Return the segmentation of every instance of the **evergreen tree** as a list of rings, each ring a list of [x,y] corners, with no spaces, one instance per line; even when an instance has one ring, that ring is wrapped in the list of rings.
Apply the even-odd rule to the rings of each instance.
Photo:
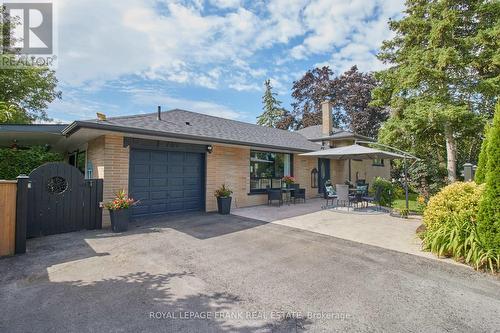
[[[487,151],[488,143],[488,138],[490,127],[489,125],[486,125],[484,132],[484,138],[481,145],[481,149],[478,162],[477,167],[475,174],[475,182],[479,184],[484,183],[485,181],[487,169],[486,169],[488,157]]]
[[[498,25],[500,13],[500,2],[484,0],[407,0],[404,18],[396,21],[390,21],[390,27],[395,33],[395,37],[383,43],[378,57],[392,67],[376,74],[381,85],[373,92],[374,101],[371,105],[390,106],[393,112],[390,122],[395,124],[383,127],[400,127],[407,138],[411,140],[413,134],[408,131],[413,123],[425,121],[420,125],[441,149],[447,167],[448,181],[453,182],[456,178],[457,152],[460,141],[470,138],[480,128],[482,121],[478,114],[491,116],[500,91],[500,40],[498,36]],[[428,139],[421,142],[424,146],[428,144]],[[418,112],[407,112],[410,108]],[[389,144],[397,145],[397,140]]]
[[[257,117],[257,124],[263,126],[272,127],[276,127],[281,118],[286,111],[281,107],[281,102],[276,98],[277,94],[272,91],[271,81],[268,78],[265,82],[265,89],[264,94],[262,98],[263,106],[263,113]]]
[[[479,204],[479,209],[477,225],[478,235],[486,250],[490,250],[498,256],[500,256],[500,102],[497,106],[492,126],[488,134],[487,155],[485,185],[483,196]]]

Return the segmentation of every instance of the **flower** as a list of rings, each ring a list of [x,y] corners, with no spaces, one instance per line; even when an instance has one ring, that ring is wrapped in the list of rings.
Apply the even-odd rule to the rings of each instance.
[[[134,205],[138,203],[139,202],[133,199],[134,198],[129,198],[124,189],[123,189],[115,193],[116,198],[111,201],[106,203],[105,206],[108,210],[112,210],[127,209]]]
[[[295,179],[291,176],[284,176],[282,179],[283,182],[288,185],[293,184],[295,183]]]

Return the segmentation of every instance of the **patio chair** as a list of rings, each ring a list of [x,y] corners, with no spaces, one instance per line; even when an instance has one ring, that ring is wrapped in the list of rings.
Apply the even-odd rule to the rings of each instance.
[[[296,184],[290,184],[288,187],[293,190],[290,195],[293,200],[293,203],[295,203],[296,195],[298,193],[300,186],[301,185],[294,183]]]
[[[329,200],[331,200],[333,206],[333,200],[337,199],[337,195],[336,192],[331,184],[329,184],[324,186],[323,196],[326,201],[326,206],[324,207],[328,207]]]
[[[378,204],[377,209],[378,210],[381,208],[380,203],[382,192],[382,187],[378,186],[375,191],[375,195],[373,197],[369,196],[363,196],[362,198],[367,204],[372,203],[376,202]]]
[[[297,187],[293,193],[294,197],[294,203],[296,199],[303,199],[305,204],[306,200],[306,190],[304,189],[302,189],[297,186]]]
[[[344,206],[349,204],[349,185],[340,184],[336,184],[337,204],[338,207],[339,203],[343,205]]]
[[[282,206],[281,205],[283,202],[282,194],[282,190],[280,189],[273,189],[269,188],[267,189],[268,199],[268,205],[272,205],[272,201],[278,201],[278,206]]]

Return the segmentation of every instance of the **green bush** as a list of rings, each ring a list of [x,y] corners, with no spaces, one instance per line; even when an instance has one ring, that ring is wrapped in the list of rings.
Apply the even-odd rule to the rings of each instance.
[[[476,183],[481,184],[485,182],[486,172],[486,166],[488,157],[487,154],[488,139],[490,127],[489,125],[486,125],[484,132],[484,137],[483,141],[481,145],[481,149],[478,162],[477,167],[475,174],[475,179]]]
[[[373,196],[376,192],[377,188],[381,187],[382,189],[381,198],[379,204],[382,206],[391,207],[394,199],[394,187],[392,183],[388,180],[380,177],[376,177],[370,190]]]
[[[440,256],[449,257],[453,257],[455,260],[464,262],[473,266],[477,269],[484,267],[489,268],[492,272],[500,270],[500,256],[493,251],[485,248],[481,242],[478,236],[476,225],[472,222],[455,216],[450,218],[438,228],[431,231],[427,230],[422,233],[423,237],[423,246],[425,250],[428,250]]]
[[[445,187],[435,196],[431,197],[423,214],[423,221],[428,231],[433,231],[437,229],[443,224],[447,223],[451,217],[466,221],[475,221],[477,215],[479,202],[484,186],[479,186],[473,182],[456,182]]]
[[[485,186],[470,182],[456,182],[444,188],[436,195],[432,197],[424,211],[423,221],[426,229],[421,235],[423,242],[423,248],[440,256],[453,257],[457,260],[473,265],[476,269],[487,267],[493,271],[500,269],[500,258],[498,253],[486,247],[480,236],[477,224],[479,205]]]
[[[50,152],[44,147],[37,146],[26,149],[0,148],[0,179],[14,179],[21,174],[28,174],[37,167],[47,162],[58,161],[63,160],[63,155],[59,153]]]
[[[488,134],[487,156],[485,182],[485,188],[484,193],[479,205],[478,224],[478,232],[481,240],[486,248],[500,255],[500,102],[497,106],[492,126]]]

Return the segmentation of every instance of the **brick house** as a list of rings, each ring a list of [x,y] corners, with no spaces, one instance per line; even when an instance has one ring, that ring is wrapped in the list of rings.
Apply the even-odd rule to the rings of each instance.
[[[68,162],[80,168],[87,178],[102,178],[104,182],[104,201],[110,200],[118,189],[124,189],[142,203],[133,209],[133,215],[139,216],[193,210],[216,211],[216,200],[212,192],[224,183],[233,190],[233,205],[237,208],[267,203],[266,187],[280,187],[282,176],[289,175],[294,177],[309,198],[316,197],[322,190],[322,185],[328,178],[335,184],[348,180],[365,179],[369,184],[377,176],[390,178],[390,162],[382,160],[333,160],[302,156],[303,153],[319,150],[326,147],[339,147],[353,144],[358,139],[367,140],[368,138],[349,132],[332,128],[331,105],[327,102],[322,104],[323,124],[292,132],[177,109],[165,112],[81,121],[76,121],[68,125],[0,125],[0,144],[11,145],[14,139],[19,145],[50,144],[52,149],[66,152]],[[104,224],[109,221],[105,211]]]

